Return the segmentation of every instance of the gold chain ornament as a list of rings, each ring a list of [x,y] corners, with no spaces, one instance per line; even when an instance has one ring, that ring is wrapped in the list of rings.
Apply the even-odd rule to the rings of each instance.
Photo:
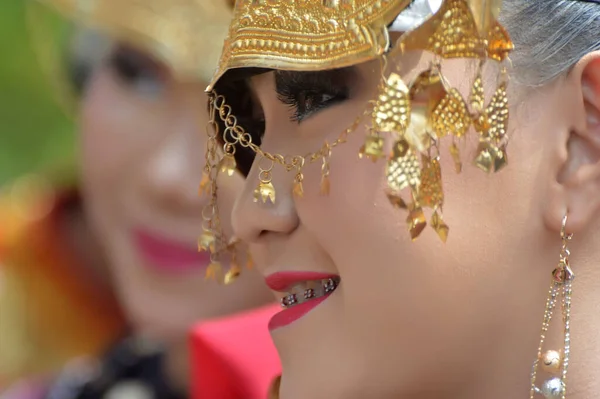
[[[293,195],[300,200],[304,194],[303,166],[318,161],[322,163],[320,194],[328,195],[330,188],[330,165],[333,149],[346,142],[347,137],[362,123],[368,124],[364,145],[358,151],[360,157],[375,162],[385,159],[387,183],[386,194],[393,206],[408,211],[407,223],[411,238],[416,240],[428,224],[425,209],[431,209],[429,224],[444,243],[448,237],[449,227],[443,220],[443,183],[439,149],[441,140],[451,139],[450,155],[459,174],[463,167],[459,146],[474,133],[479,143],[478,152],[473,164],[488,173],[500,171],[506,164],[508,109],[506,68],[501,64],[497,88],[489,103],[485,104],[482,70],[487,59],[503,64],[513,46],[506,32],[497,20],[500,4],[499,0],[444,0],[440,10],[418,27],[406,33],[393,45],[389,45],[389,32],[384,35],[388,42],[388,54],[380,53],[382,76],[377,96],[355,120],[334,142],[326,143],[317,151],[304,155],[287,156],[265,152],[253,142],[251,135],[240,126],[225,98],[212,90],[210,97],[210,110],[225,126],[222,135],[224,158],[233,158],[234,148],[243,147],[256,153],[260,171],[255,196],[255,201],[274,204],[277,198],[271,179],[272,168],[278,165],[294,174]],[[441,59],[467,58],[480,60],[468,100],[449,84],[442,71]],[[397,69],[387,72],[387,57],[398,56],[409,50],[423,50],[434,54],[435,60],[407,86]],[[217,123],[213,121],[207,149],[207,165],[205,169],[204,192],[216,198],[216,176],[212,172],[218,134]],[[242,0],[232,26],[244,20],[244,32],[262,32],[260,23],[255,26],[246,16],[267,6],[261,3]],[[224,46],[232,51],[224,55],[216,77],[221,76],[247,49],[230,38]],[[211,235],[217,243],[222,235],[215,212],[216,206],[208,204],[204,234]],[[382,10],[382,18],[405,2],[386,0],[372,10]],[[359,13],[369,1],[349,1],[341,15],[354,8]],[[270,66],[269,54],[247,66],[263,67]],[[219,254],[223,245],[204,246],[204,250]],[[278,5],[289,11],[297,1],[291,0]],[[290,66],[288,70],[305,70],[312,68],[299,61],[299,67]],[[392,151],[384,154],[385,141],[390,139]],[[224,171],[229,172],[235,161],[228,159]],[[338,6],[328,6],[324,12],[335,13]],[[269,45],[276,49],[279,45],[274,42]],[[404,190],[409,192],[408,198],[403,195]],[[347,58],[340,56],[338,63]]]
[[[220,145],[218,141],[219,126],[216,122],[216,109],[212,104],[209,108],[209,121],[206,126],[207,142],[207,150],[205,156],[205,165],[199,189],[200,195],[210,195],[209,201],[202,213],[203,223],[202,227],[203,231],[198,240],[198,251],[209,251],[211,255],[211,260],[206,272],[206,279],[212,279],[227,285],[233,283],[241,273],[241,267],[239,263],[240,251],[237,238],[228,239],[222,231],[218,203],[218,189],[217,182],[220,172],[231,177],[235,171],[236,166],[235,155],[235,146],[228,144],[223,145],[223,155],[220,154]],[[231,260],[228,270],[224,272],[220,257],[225,253],[229,254]],[[250,253],[245,253],[247,266],[251,268],[253,264]]]

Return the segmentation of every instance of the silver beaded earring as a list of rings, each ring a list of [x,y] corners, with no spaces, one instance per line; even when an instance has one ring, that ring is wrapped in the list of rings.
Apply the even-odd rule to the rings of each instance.
[[[540,342],[536,359],[533,365],[531,377],[530,399],[534,399],[538,394],[547,399],[565,399],[567,388],[566,382],[570,353],[570,314],[572,290],[572,283],[575,276],[570,267],[568,243],[572,238],[572,234],[566,234],[567,215],[565,215],[562,222],[561,234],[562,246],[557,267],[552,273],[552,280],[544,312]],[[560,306],[562,313],[564,343],[562,350],[550,350],[544,351],[544,345],[547,334],[556,306]],[[539,387],[535,384],[540,367],[549,378]]]

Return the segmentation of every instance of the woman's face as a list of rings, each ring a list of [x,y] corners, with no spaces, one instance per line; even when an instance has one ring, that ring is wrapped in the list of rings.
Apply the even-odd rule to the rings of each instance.
[[[233,224],[236,235],[247,242],[262,274],[280,298],[295,292],[300,299],[314,277],[339,276],[340,283],[335,291],[316,307],[308,306],[272,322],[272,335],[283,364],[282,398],[327,398],[470,397],[462,385],[494,370],[498,383],[529,389],[527,379],[536,346],[551,269],[558,255],[559,238],[547,229],[542,216],[549,178],[548,148],[538,135],[565,129],[559,89],[533,95],[512,111],[508,167],[492,177],[471,165],[478,144],[474,132],[460,146],[464,163],[463,173],[456,175],[446,142],[441,148],[445,201],[443,211],[451,232],[445,245],[430,227],[413,243],[406,224],[407,212],[391,206],[385,194],[385,161],[375,163],[357,156],[367,131],[363,125],[350,135],[347,143],[333,149],[330,165],[330,195],[320,195],[321,162],[304,167],[304,197],[299,199],[292,194],[294,174],[275,166],[272,182],[278,196],[275,204],[253,201],[253,192],[258,182],[259,164],[255,161],[233,211]],[[375,96],[380,74],[378,63],[369,63],[341,71],[312,73],[272,72],[252,77],[249,83],[266,122],[261,148],[273,154],[300,155],[319,149],[326,140],[331,144]],[[442,70],[466,98],[474,75],[473,64],[457,61],[445,63]],[[401,75],[407,83],[427,67],[428,61],[421,52],[403,55]],[[515,382],[511,371],[499,367],[509,358],[525,377]],[[495,76],[487,80],[488,102],[495,87]],[[479,393],[492,387],[482,378]]]
[[[169,69],[148,55],[123,46],[116,46],[105,63],[94,70],[85,92],[81,117],[81,160],[83,168],[84,200],[99,238],[105,248],[123,305],[136,331],[164,342],[185,338],[190,326],[196,321],[223,315],[264,304],[272,297],[256,273],[243,273],[236,283],[225,287],[203,280],[209,260],[208,254],[197,252],[197,238],[202,230],[202,209],[208,199],[197,192],[204,164],[206,112],[206,99],[203,82],[180,82],[174,79]],[[220,180],[219,202],[223,224],[229,226],[232,202],[244,182],[238,174]]]

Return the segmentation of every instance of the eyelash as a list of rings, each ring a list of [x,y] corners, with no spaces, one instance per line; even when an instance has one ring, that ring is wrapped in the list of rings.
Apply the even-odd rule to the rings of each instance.
[[[315,75],[311,77],[292,79],[288,81],[284,78],[277,81],[277,94],[279,101],[293,109],[293,114],[290,119],[295,122],[300,123],[311,116],[326,108],[349,99],[348,86],[336,84],[325,75],[321,76]]]
[[[316,73],[308,74],[293,74],[287,75],[283,74],[276,76],[276,91],[279,101],[293,109],[293,115],[289,118],[295,122],[299,123],[318,112],[328,107],[346,100],[350,97],[348,86],[337,83],[340,76],[337,71],[336,81],[331,74]],[[253,143],[260,147],[265,130],[265,120],[259,104],[251,98],[249,85],[241,93],[239,84],[235,86],[225,87],[222,90],[226,98],[232,98],[232,108],[236,110],[238,122],[251,135]],[[241,146],[236,149],[236,158],[238,170],[245,176],[247,176],[255,157],[254,152]],[[307,100],[311,105],[306,106]]]

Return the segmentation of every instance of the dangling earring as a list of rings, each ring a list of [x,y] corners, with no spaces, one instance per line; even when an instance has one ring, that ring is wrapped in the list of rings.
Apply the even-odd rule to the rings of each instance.
[[[569,363],[570,351],[570,316],[572,289],[572,283],[575,276],[570,267],[568,243],[572,238],[572,234],[566,234],[567,214],[563,219],[561,231],[562,246],[557,268],[552,273],[552,281],[545,308],[540,341],[537,356],[532,369],[531,380],[530,399],[534,399],[537,394],[542,395],[547,399],[566,399],[566,380]],[[564,342],[562,350],[550,350],[543,352],[546,337],[557,303],[561,306]],[[552,377],[544,382],[541,388],[536,386],[536,379],[539,366]]]

